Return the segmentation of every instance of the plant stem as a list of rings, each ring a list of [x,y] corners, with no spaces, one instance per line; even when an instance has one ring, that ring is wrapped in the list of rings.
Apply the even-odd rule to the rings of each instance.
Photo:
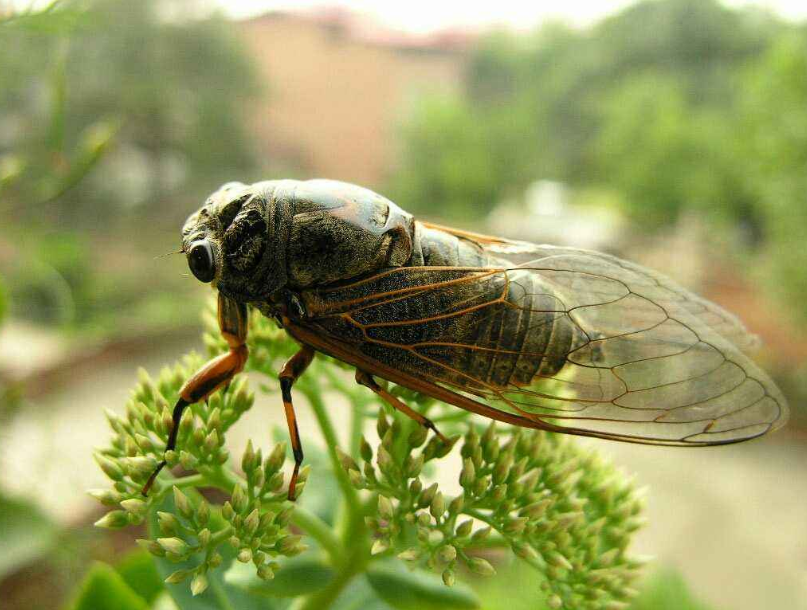
[[[365,557],[365,561],[355,561],[347,562],[344,569],[338,571],[333,580],[323,589],[309,596],[299,599],[291,606],[290,610],[324,610],[329,607],[338,597],[352,579],[358,574],[364,570],[367,562],[368,553],[362,553]]]
[[[360,503],[356,489],[352,486],[343,468],[336,452],[339,443],[333,426],[324,403],[319,393],[306,387],[302,389],[313,410],[323,435],[334,473],[350,512],[358,514],[360,510]]]
[[[313,513],[299,506],[295,506],[295,510],[292,514],[292,523],[304,531],[319,543],[322,548],[328,553],[334,565],[339,565],[344,561],[345,551],[340,541],[333,532],[330,526]]]

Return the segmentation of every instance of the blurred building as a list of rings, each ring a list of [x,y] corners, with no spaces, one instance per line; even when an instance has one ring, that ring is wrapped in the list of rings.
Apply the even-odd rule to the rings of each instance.
[[[461,86],[470,34],[448,32],[422,37],[387,30],[351,12],[323,9],[306,12],[274,12],[241,22],[244,41],[254,54],[267,88],[265,102],[254,110],[253,123],[268,161],[275,167],[306,176],[320,176],[352,181],[370,186],[379,185],[395,162],[397,145],[396,130],[416,99],[426,93],[452,92]]]

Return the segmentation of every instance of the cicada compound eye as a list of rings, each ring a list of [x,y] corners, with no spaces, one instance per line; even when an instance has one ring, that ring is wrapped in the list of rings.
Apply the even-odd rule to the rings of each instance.
[[[215,276],[215,261],[212,248],[210,244],[207,240],[201,240],[192,243],[187,254],[189,268],[195,277],[202,282],[207,283],[211,282]]]

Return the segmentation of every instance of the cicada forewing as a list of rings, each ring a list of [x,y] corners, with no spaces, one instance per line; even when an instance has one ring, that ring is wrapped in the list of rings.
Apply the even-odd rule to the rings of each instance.
[[[691,446],[731,443],[757,437],[784,424],[788,411],[785,399],[771,379],[744,354],[758,343],[732,314],[684,289],[662,275],[611,256],[583,250],[529,244],[459,232],[453,233],[478,245],[493,263],[487,267],[396,267],[347,284],[303,293],[308,317],[288,329],[297,339],[379,376],[472,411],[521,425],[589,436],[653,444]]]

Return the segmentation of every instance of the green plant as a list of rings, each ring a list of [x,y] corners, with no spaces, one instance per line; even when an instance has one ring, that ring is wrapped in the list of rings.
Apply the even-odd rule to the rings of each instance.
[[[475,593],[461,582],[471,574],[493,576],[509,550],[534,569],[534,578],[521,584],[533,595],[541,589],[546,608],[626,608],[641,561],[626,553],[632,534],[641,524],[641,502],[631,483],[592,452],[581,449],[570,438],[483,423],[464,413],[397,387],[392,391],[436,422],[451,441],[448,445],[379,402],[371,393],[351,383],[338,363],[319,357],[295,387],[296,396],[305,398],[317,419],[327,452],[319,456],[309,441],[296,504],[286,501],[284,486],[285,443],[279,442],[267,456],[249,443],[236,468],[224,444],[227,432],[253,404],[254,398],[243,375],[208,401],[188,409],[180,424],[178,451],[166,455],[173,472],[162,474],[149,497],[142,497],[140,489],[162,454],[171,421],[170,407],[183,381],[203,361],[194,354],[153,380],[143,371],[123,416],[108,412],[114,434],[110,445],[95,455],[100,466],[113,483],[111,488],[90,493],[112,509],[97,524],[111,529],[147,522],[149,537],[138,542],[152,555],[173,599],[181,608],[212,607],[321,609],[354,607],[401,608],[472,608],[480,605]],[[272,321],[252,312],[247,371],[265,373],[270,381],[260,387],[268,394],[277,391],[276,370],[297,348]],[[462,461],[459,493],[450,495],[433,479],[457,444]],[[352,414],[348,443],[340,444],[326,402],[326,395],[349,401]],[[211,355],[225,349],[209,309],[205,340]],[[366,418],[376,418],[377,442],[364,437]]]

